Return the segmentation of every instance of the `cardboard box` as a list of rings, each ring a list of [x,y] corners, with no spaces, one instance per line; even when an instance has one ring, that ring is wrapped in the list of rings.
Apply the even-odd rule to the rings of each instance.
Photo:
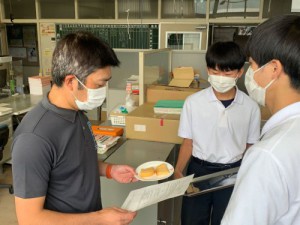
[[[100,118],[101,122],[103,122],[107,120],[108,119],[107,116],[107,111],[102,111],[101,109]]]
[[[194,79],[194,71],[193,67],[181,67],[177,68],[174,68],[173,71],[173,78],[169,84],[169,86],[182,87],[189,87],[193,81]]]
[[[154,111],[155,113],[166,114],[178,114],[180,115],[183,108],[183,107],[185,100],[160,100],[156,102],[154,106]]]
[[[151,85],[147,87],[147,97],[146,95],[147,102],[154,103],[158,101],[159,100],[185,100],[188,96],[201,90],[200,88],[185,88],[175,87],[163,86],[155,85]]]
[[[131,139],[135,139],[151,141],[172,143],[181,144],[183,139],[178,136],[178,130],[180,115],[168,114],[154,114],[154,103],[145,103],[130,113],[126,117],[126,138]]]

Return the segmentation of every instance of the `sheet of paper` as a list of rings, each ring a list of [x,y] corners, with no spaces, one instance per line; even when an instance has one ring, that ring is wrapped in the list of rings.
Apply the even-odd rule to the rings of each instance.
[[[6,115],[12,113],[12,108],[4,107],[0,107],[0,116]]]
[[[298,0],[292,0],[291,12],[300,12],[300,1]]]
[[[131,211],[136,211],[143,208],[159,202],[167,199],[176,197],[184,194],[193,178],[194,174],[189,176],[185,177],[167,182],[162,183],[131,191],[123,204],[121,208]]]

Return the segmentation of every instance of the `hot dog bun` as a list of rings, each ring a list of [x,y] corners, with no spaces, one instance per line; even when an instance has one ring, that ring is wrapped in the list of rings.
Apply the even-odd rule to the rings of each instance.
[[[166,164],[164,163],[160,164],[160,165],[156,167],[156,175],[159,176],[164,176],[169,174],[170,172]]]
[[[140,173],[140,177],[145,178],[153,176],[155,174],[155,170],[154,167],[151,167],[147,168],[141,169]]]

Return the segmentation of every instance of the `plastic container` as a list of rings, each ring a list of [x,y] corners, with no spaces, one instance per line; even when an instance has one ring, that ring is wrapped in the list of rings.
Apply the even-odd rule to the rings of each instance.
[[[126,115],[135,109],[136,108],[135,106],[131,107],[126,107],[126,106],[121,104],[116,107],[110,112],[110,116],[111,124],[114,125],[123,126],[127,125],[125,123],[126,118],[125,120]]]
[[[10,84],[9,82],[10,86],[10,89],[11,95],[15,94],[15,89],[16,83],[14,79],[10,80]]]

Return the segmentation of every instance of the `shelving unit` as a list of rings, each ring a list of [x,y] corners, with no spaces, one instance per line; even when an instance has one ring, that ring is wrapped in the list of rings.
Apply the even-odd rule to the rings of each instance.
[[[297,9],[292,10],[294,0],[255,0],[176,0],[115,0],[111,1],[99,0],[54,0],[50,1],[46,0],[29,0],[25,1],[13,0],[8,1],[0,0],[1,23],[7,23],[36,24],[38,32],[38,40],[39,60],[44,73],[45,56],[42,44],[45,35],[41,31],[41,26],[48,23],[56,25],[60,24],[63,26],[70,24],[90,26],[108,25],[123,26],[127,29],[131,27],[143,26],[154,24],[158,26],[158,42],[154,47],[150,45],[145,46],[135,45],[116,45],[116,48],[150,48],[154,49],[159,48],[165,48],[167,32],[177,32],[181,34],[186,33],[199,32],[201,36],[200,50],[206,50],[208,46],[212,43],[213,28],[225,26],[248,25],[255,26],[271,16],[285,13],[298,14],[300,13]],[[50,54],[53,46],[49,46]],[[142,36],[138,39],[144,39]],[[144,29],[141,27],[138,30]]]
[[[136,0],[115,0],[111,1],[99,0],[31,0],[24,1],[14,0],[7,1],[1,0],[2,20],[9,20],[13,19],[18,20],[33,20],[31,21],[59,19],[68,20],[125,20],[129,19],[138,20],[156,20],[173,22],[175,21],[201,19],[208,20],[222,18],[222,20],[236,18],[240,20],[253,18],[264,19],[273,16],[285,13],[299,13],[299,7],[296,3],[296,0],[228,0]]]

